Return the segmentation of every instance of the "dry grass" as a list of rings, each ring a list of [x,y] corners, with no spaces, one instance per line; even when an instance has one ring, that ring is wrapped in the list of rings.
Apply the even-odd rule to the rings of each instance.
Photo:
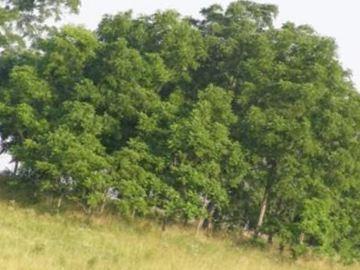
[[[4,200],[0,205],[0,269],[48,270],[53,269],[115,269],[128,270],[152,269],[160,270],[164,269],[229,270],[233,269],[242,270],[299,270],[360,269],[357,265],[346,267],[340,265],[318,260],[307,261],[303,260],[291,262],[269,251],[262,251],[233,245],[229,239],[211,238],[203,236],[195,236],[194,230],[187,230],[173,227],[165,232],[161,231],[158,226],[148,222],[139,222],[131,225],[114,217],[94,218],[90,222],[84,217],[70,213],[53,215],[46,213],[40,213],[31,208],[23,208]]]

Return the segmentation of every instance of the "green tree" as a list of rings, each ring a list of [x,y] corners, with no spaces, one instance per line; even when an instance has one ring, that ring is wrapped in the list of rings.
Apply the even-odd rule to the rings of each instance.
[[[22,45],[24,44],[23,38],[24,36],[31,37],[36,37],[39,33],[41,31],[48,27],[43,23],[49,18],[54,16],[57,21],[64,10],[68,10],[72,12],[77,12],[80,4],[79,0],[23,0],[0,0],[0,48],[10,47],[15,43]]]
[[[230,134],[230,128],[236,121],[236,117],[233,113],[231,108],[232,98],[231,94],[223,89],[212,86],[210,86],[203,91],[199,91],[198,98],[188,113],[171,124],[168,142],[171,154],[172,164],[170,168],[171,177],[176,190],[178,190],[186,202],[193,208],[192,212],[186,213],[186,218],[190,219],[194,217],[203,216],[212,221],[215,212],[224,212],[229,203],[229,189],[238,187],[242,181],[247,169],[244,154],[240,144],[232,140]]]
[[[158,12],[152,15],[135,17],[129,12],[105,17],[94,34],[81,27],[68,26],[50,31],[30,47],[15,51],[8,48],[0,54],[0,123],[2,150],[7,151],[21,164],[18,179],[40,193],[57,197],[59,204],[63,198],[77,202],[89,213],[97,209],[101,212],[109,203],[122,214],[160,217],[164,225],[169,221],[198,221],[198,228],[215,225],[235,229],[242,228],[267,235],[270,243],[274,238],[282,247],[290,245],[295,257],[308,247],[329,254],[337,253],[349,261],[360,256],[359,238],[360,151],[359,146],[360,98],[352,83],[348,72],[343,69],[336,55],[336,43],[330,38],[321,36],[310,27],[286,23],[278,29],[273,23],[278,11],[276,6],[237,0],[224,9],[217,4],[202,10],[203,19],[184,18],[175,11]],[[76,7],[78,2],[32,1],[28,7],[20,6],[21,1],[10,5],[3,18],[0,27],[14,26],[7,14],[25,17],[30,14],[51,15],[43,4],[56,9],[63,5]]]
[[[319,36],[308,26],[297,27],[290,23],[285,24],[281,29],[275,29],[271,23],[277,10],[273,6],[254,4],[244,1],[239,1],[232,4],[224,12],[218,5],[202,10],[206,20],[197,23],[207,37],[209,48],[209,57],[197,72],[198,84],[213,83],[234,91],[236,102],[233,109],[239,120],[233,131],[234,136],[247,149],[252,169],[248,177],[246,198],[251,202],[245,204],[245,208],[258,208],[257,215],[251,210],[246,210],[241,220],[250,222],[251,227],[272,234],[277,233],[288,242],[298,242],[307,233],[307,243],[327,249],[334,248],[341,238],[334,232],[347,225],[336,221],[345,221],[344,215],[340,218],[337,214],[341,204],[342,192],[349,192],[350,186],[358,181],[358,147],[356,142],[358,126],[357,94],[352,86],[347,73],[342,69],[336,56],[336,47],[332,39]],[[312,222],[318,226],[317,234],[305,225]],[[325,219],[315,219],[316,211],[321,211]],[[309,223],[309,210],[311,215],[313,220]],[[244,197],[244,190],[238,192]],[[316,207],[310,206],[319,201]]]

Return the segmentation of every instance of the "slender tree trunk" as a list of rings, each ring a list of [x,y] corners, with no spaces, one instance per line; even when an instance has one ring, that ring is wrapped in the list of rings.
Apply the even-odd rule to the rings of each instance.
[[[264,222],[265,215],[268,207],[269,198],[270,192],[274,179],[276,176],[276,168],[277,164],[276,160],[270,160],[267,164],[270,165],[270,169],[266,184],[266,185],[263,197],[261,202],[260,211],[256,228],[256,237],[259,233],[259,231]]]
[[[57,209],[60,209],[62,204],[63,195],[61,194],[59,198],[58,197],[57,205]]]
[[[260,211],[258,218],[258,220],[256,228],[256,235],[258,235],[260,229],[263,224],[264,220],[268,205],[269,194],[270,188],[269,183],[266,188],[261,202]]]
[[[300,245],[303,245],[304,244],[305,236],[305,235],[302,231],[299,237],[299,241]]]
[[[198,234],[203,227],[205,222],[205,218],[200,218],[198,223],[196,231],[196,235],[198,235]],[[208,207],[210,202],[207,197],[206,195],[204,199],[203,197],[203,210],[208,210]]]
[[[103,214],[106,206],[106,202],[104,201],[100,207],[99,213],[102,214]]]
[[[16,160],[15,159],[15,164],[13,173],[15,177],[17,174],[19,166],[19,162]]]
[[[17,132],[19,136],[21,142],[22,144],[25,140],[25,138],[23,132],[19,129],[17,129]],[[16,177],[18,170],[19,166],[19,162],[15,157],[15,161],[14,174]]]
[[[213,219],[215,211],[215,209],[214,205],[210,202],[208,205],[207,209],[208,213],[208,217],[204,220],[203,224],[203,228],[207,231],[207,233],[211,234],[213,227]]]
[[[204,218],[200,218],[198,223],[196,231],[196,235],[198,235],[200,231],[203,226],[205,219]]]
[[[266,213],[268,201],[268,193],[269,192],[265,191],[261,204],[260,209],[260,211],[256,228],[258,230],[263,224],[264,218]]]

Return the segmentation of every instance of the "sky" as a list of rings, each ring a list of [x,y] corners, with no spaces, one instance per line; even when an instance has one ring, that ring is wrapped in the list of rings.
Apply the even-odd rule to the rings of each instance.
[[[278,26],[287,21],[291,21],[297,24],[306,24],[310,25],[320,34],[334,38],[338,45],[338,55],[344,67],[352,71],[353,76],[353,80],[360,90],[360,32],[357,30],[360,25],[360,0],[258,0],[254,2],[276,4],[279,8],[279,14],[275,24]],[[132,9],[135,15],[144,14],[151,14],[158,10],[171,9],[175,9],[184,15],[190,15],[194,17],[200,17],[199,12],[202,8],[216,3],[226,7],[232,0],[151,0],[153,1],[145,0],[82,0],[82,6],[79,15],[66,15],[63,20],[64,23],[80,24],[94,30],[104,14],[115,14],[121,11],[125,11]],[[0,157],[0,171],[9,166],[9,157],[4,155]]]

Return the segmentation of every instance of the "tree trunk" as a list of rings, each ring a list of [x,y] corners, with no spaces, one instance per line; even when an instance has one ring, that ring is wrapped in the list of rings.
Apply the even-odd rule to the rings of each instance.
[[[202,225],[202,227],[206,230],[208,234],[212,234],[211,233],[213,229],[213,218],[215,211],[215,206],[210,202],[208,205],[207,209],[208,213],[208,216],[204,221]]]
[[[196,231],[196,235],[198,235],[198,234],[203,227],[205,222],[205,218],[200,218],[198,223]],[[203,199],[203,210],[204,210],[208,211],[208,207],[210,202],[207,197],[206,195]]]
[[[198,235],[200,231],[203,226],[205,219],[204,218],[200,218],[198,222],[197,228],[196,231],[196,235]]]
[[[302,232],[299,237],[299,241],[300,245],[303,245],[304,243],[305,238],[305,234]]]
[[[24,136],[23,131],[22,131],[19,129],[17,129],[17,132],[20,139],[20,142],[23,143],[25,141],[25,137]],[[16,158],[15,156],[14,161],[15,159],[14,175],[15,177],[17,174],[19,166],[19,162]]]
[[[13,173],[15,177],[17,174],[19,166],[19,162],[16,160],[15,159],[15,164]]]
[[[270,192],[273,182],[276,177],[276,170],[277,164],[276,160],[273,160],[273,159],[266,163],[270,166],[269,169],[270,169],[266,184],[266,185],[263,197],[261,202],[260,211],[256,228],[256,235],[258,235],[260,229],[263,224],[265,215],[268,207],[269,196]]]
[[[104,201],[101,205],[99,210],[99,214],[103,215],[102,214],[104,213],[106,205],[106,201]]]
[[[261,201],[260,210],[258,221],[256,225],[256,229],[255,232],[256,236],[259,234],[261,226],[263,225],[266,212],[267,208],[268,208],[269,196],[271,185],[271,181],[269,178],[268,181],[266,184],[266,185],[263,197]]]
[[[256,228],[256,235],[258,235],[260,229],[263,224],[268,204],[269,190],[269,188],[267,187],[264,193],[263,198],[261,202],[260,211]]]
[[[58,199],[57,204],[57,209],[59,210],[61,208],[63,196],[62,193]]]

